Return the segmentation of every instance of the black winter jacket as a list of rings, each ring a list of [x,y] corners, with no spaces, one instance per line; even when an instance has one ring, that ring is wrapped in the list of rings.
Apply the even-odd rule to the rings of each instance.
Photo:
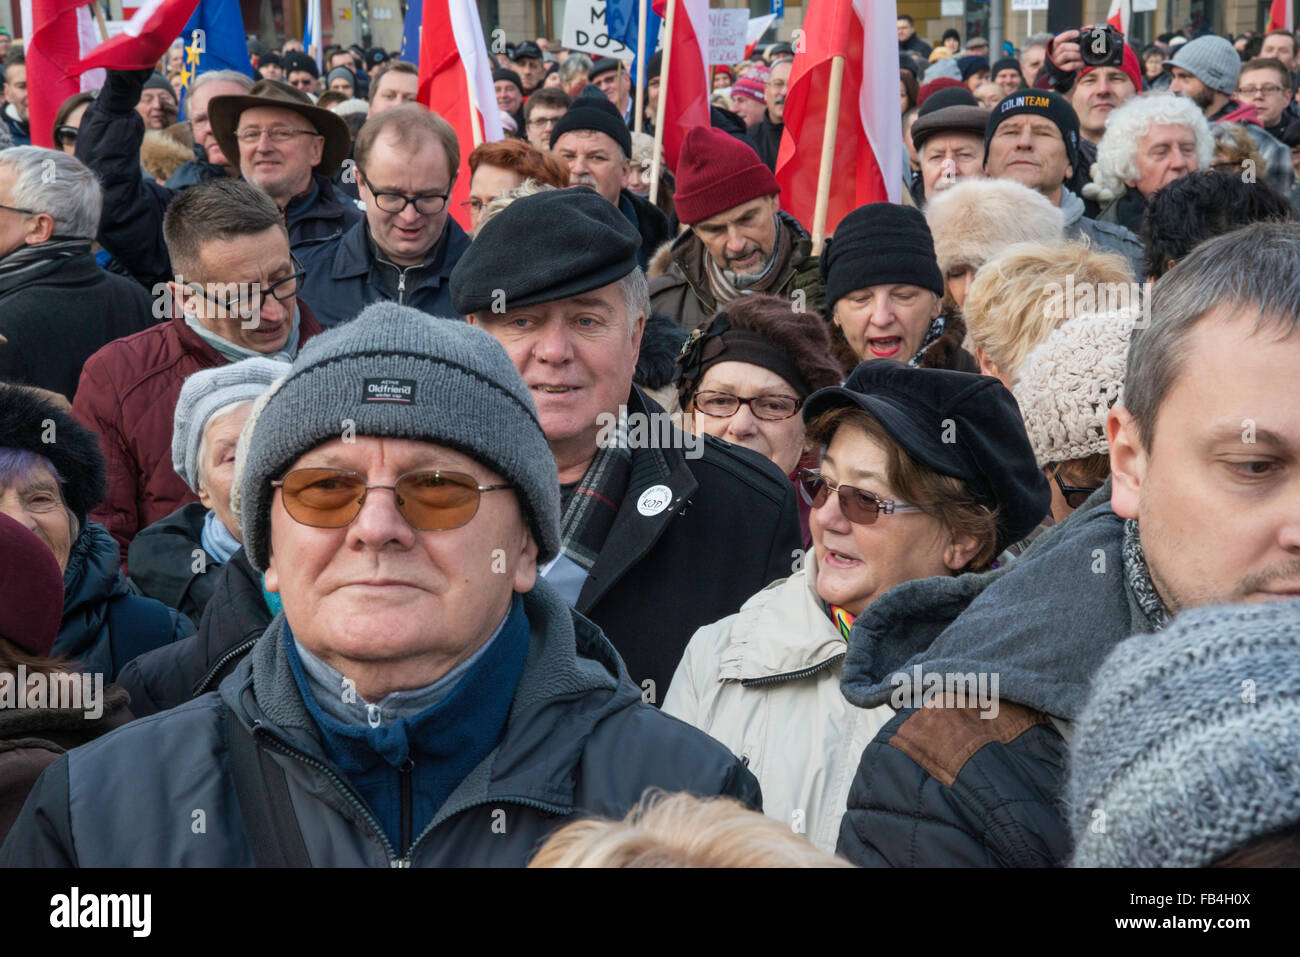
[[[581,590],[575,609],[590,618],[609,638],[626,663],[631,679],[647,691],[647,700],[660,705],[687,644],[697,629],[738,611],[744,602],[772,581],[789,576],[801,553],[802,539],[793,484],[769,460],[749,450],[704,435],[700,458],[687,458],[681,433],[673,429],[675,447],[634,450],[628,488],[602,549]],[[646,515],[637,507],[643,494],[659,485],[672,493],[668,508]],[[635,387],[627,403],[629,415],[663,410]]]
[[[181,612],[193,621],[199,621],[213,592],[216,575],[221,565],[202,549],[201,539],[203,526],[208,509],[199,502],[188,504],[137,533],[128,549],[129,576],[141,593]]]
[[[105,271],[95,260],[87,241],[85,252],[69,257],[52,258],[39,269],[16,276],[0,276],[0,335],[8,340],[0,345],[0,380],[38,386],[74,399],[82,368],[88,358],[112,340],[134,334],[158,322],[149,294],[137,283]]]
[[[64,577],[65,596],[62,622],[54,647],[54,653],[76,659],[80,670],[104,673],[106,683],[113,682],[124,665],[139,655],[194,634],[194,627],[187,617],[155,600],[132,593],[120,567],[120,555],[117,543],[104,527],[88,521],[73,544]]]
[[[375,247],[364,217],[340,236],[305,242],[294,247],[294,254],[308,274],[299,295],[310,306],[323,327],[328,328],[355,317],[366,305],[381,301],[390,301],[416,308],[435,316],[458,317],[451,303],[449,280],[452,270],[470,244],[469,235],[449,216],[442,234],[424,265],[400,267],[388,261]]]
[[[769,169],[775,171],[784,125],[773,123],[769,116],[765,113],[761,121],[747,129],[746,140]]]
[[[249,656],[218,690],[170,711],[137,721],[54,762],[38,782],[0,852],[0,866],[250,866],[257,861],[244,821],[234,783],[229,734],[250,735],[257,750],[285,780],[291,821],[313,866],[522,866],[550,832],[582,814],[620,817],[651,788],[733,797],[757,809],[761,804],[757,781],[728,750],[696,729],[646,706],[612,647],[592,624],[570,610],[556,591],[541,580],[523,599],[531,630],[528,654],[500,744],[458,785],[404,859],[399,859],[365,802],[329,759],[291,673],[283,636],[283,616],[278,616]],[[205,834],[193,831],[195,808],[204,810]]]
[[[98,240],[125,269],[147,287],[174,279],[162,232],[163,216],[175,192],[141,176],[140,149],[144,135],[143,119],[132,109],[123,114],[108,111],[102,97],[91,102],[83,116],[77,143],[76,157],[94,171],[103,188],[103,212]],[[349,201],[340,201],[326,176],[314,173],[313,180],[318,190],[315,200],[306,207],[295,209],[286,217],[291,244],[333,235],[346,229],[363,217],[362,211]]]
[[[241,547],[227,563],[212,570],[212,596],[203,612],[196,634],[142,655],[125,666],[116,681],[130,693],[132,711],[138,718],[175,707],[216,688],[238,665],[269,626],[273,616],[264,598],[261,575],[249,563]]]
[[[904,705],[866,747],[847,802],[836,853],[862,866],[1059,866],[1068,860],[1072,842],[1062,804],[1068,746],[1061,733],[1083,708],[1094,673],[1116,643],[1153,627],[1133,597],[1120,552],[1124,522],[1110,509],[1108,484],[1067,521],[1048,530],[1016,561],[987,574],[925,579],[899,585],[875,601],[854,623],[840,683],[846,698],[857,706]],[[916,666],[924,676],[987,675],[997,711],[947,700],[943,706],[915,707],[916,700],[891,699],[900,687],[899,673],[914,679]]]
[[[662,245],[673,238],[667,217],[646,199],[624,188],[621,192],[619,208],[624,215],[636,227],[641,239],[641,244],[638,250],[638,264],[644,271],[648,266],[649,260]]]

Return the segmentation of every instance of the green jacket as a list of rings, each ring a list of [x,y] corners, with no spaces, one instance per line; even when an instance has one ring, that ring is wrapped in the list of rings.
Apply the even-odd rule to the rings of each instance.
[[[648,271],[652,312],[672,317],[689,332],[714,315],[720,307],[712,295],[706,275],[705,258],[708,254],[704,245],[689,228],[669,246],[662,247],[651,259]],[[804,304],[809,312],[821,313],[825,305],[825,284],[820,275],[819,258],[811,253],[811,237],[793,217],[783,211],[778,213],[782,226],[790,231],[791,253],[789,261],[783,265],[780,281],[772,293],[792,300],[801,289],[806,297]]]

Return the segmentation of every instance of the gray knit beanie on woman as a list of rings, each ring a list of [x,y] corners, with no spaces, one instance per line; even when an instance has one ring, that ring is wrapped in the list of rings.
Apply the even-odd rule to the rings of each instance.
[[[281,477],[305,452],[347,434],[412,439],[454,448],[491,468],[514,486],[538,544],[540,562],[549,561],[559,550],[559,483],[555,463],[527,387],[502,347],[488,333],[457,320],[433,318],[423,312],[389,303],[376,303],[352,320],[306,342],[287,376],[256,402],[240,438],[232,500],[250,563],[264,572],[269,562],[271,481]]]
[[[1264,836],[1300,822],[1300,601],[1190,609],[1158,634],[1135,636],[1117,645],[1095,676],[1091,699],[1074,729],[1068,797],[1075,848],[1073,867],[1203,867]]]

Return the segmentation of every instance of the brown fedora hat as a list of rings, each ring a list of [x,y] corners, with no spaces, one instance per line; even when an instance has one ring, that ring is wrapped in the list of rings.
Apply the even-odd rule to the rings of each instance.
[[[337,171],[348,154],[351,143],[350,131],[343,118],[328,110],[315,106],[308,95],[286,84],[273,80],[263,79],[255,83],[248,94],[215,96],[209,103],[209,115],[214,135],[227,159],[236,159],[234,165],[238,167],[239,148],[235,133],[239,117],[247,109],[258,107],[276,107],[290,110],[305,117],[325,139],[321,160],[312,171],[330,177]]]

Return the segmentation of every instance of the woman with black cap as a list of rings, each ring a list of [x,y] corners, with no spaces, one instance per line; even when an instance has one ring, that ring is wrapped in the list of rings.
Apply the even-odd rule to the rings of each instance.
[[[978,372],[974,358],[960,347],[967,331],[957,308],[943,306],[944,280],[936,256],[933,239],[925,217],[915,208],[878,201],[855,209],[842,220],[820,256],[820,271],[826,286],[826,316],[835,329],[832,334],[836,355],[848,375],[860,361],[888,357],[915,367]]]
[[[959,372],[913,368],[883,359],[862,363],[843,386],[818,390],[802,406],[809,438],[823,447],[820,469],[803,471],[800,482],[811,505],[812,550],[789,578],[773,583],[744,604],[738,613],[696,632],[669,686],[663,709],[705,731],[743,757],[762,785],[765,812],[799,831],[824,850],[834,851],[849,788],[864,747],[895,712],[888,704],[865,710],[850,705],[839,690],[840,671],[854,619],[889,589],[917,579],[984,571],[1010,545],[1032,530],[1049,510],[1050,495],[1044,475],[1038,469],[1014,399],[997,379]]]
[[[681,372],[677,384],[680,407],[687,413],[686,427],[698,434],[709,434],[764,455],[795,482],[800,465],[817,463],[804,461],[808,453],[804,424],[798,412],[812,391],[838,384],[842,376],[831,354],[831,344],[824,325],[814,313],[794,313],[789,301],[775,296],[756,294],[739,298],[694,332],[684,344],[678,362]],[[808,503],[800,499],[800,516],[805,548],[809,544]]]

